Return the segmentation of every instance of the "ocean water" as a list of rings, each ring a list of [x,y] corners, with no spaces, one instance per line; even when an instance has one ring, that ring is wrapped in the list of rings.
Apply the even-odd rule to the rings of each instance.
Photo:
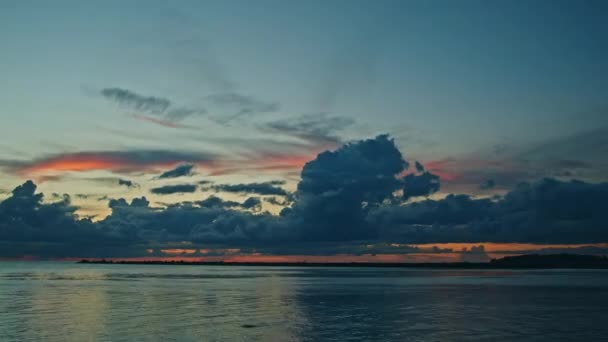
[[[241,267],[232,266],[86,265],[63,262],[1,262],[0,267],[0,341],[471,341],[593,341],[608,340],[608,272],[595,270],[452,270],[373,268]]]

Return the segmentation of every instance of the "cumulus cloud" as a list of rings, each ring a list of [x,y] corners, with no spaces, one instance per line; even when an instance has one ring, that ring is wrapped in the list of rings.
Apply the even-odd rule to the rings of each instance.
[[[378,208],[369,214],[368,220],[376,225],[384,227],[386,236],[409,242],[479,242],[483,241],[502,242],[569,243],[587,243],[608,241],[608,233],[603,215],[608,209],[608,201],[604,200],[608,193],[608,183],[593,184],[580,181],[563,182],[553,179],[545,179],[535,183],[522,183],[499,200],[483,199],[475,199],[467,195],[450,195],[441,200],[429,200],[413,203],[403,206],[390,206]]]
[[[43,202],[43,194],[36,192],[36,185],[31,181],[27,181],[13,190],[10,197],[0,203],[0,240],[3,244],[0,255],[21,255],[26,254],[31,250],[40,255],[51,255],[57,253],[62,253],[76,255],[80,254],[87,255],[87,250],[92,252],[98,244],[105,244],[106,247],[130,243],[124,239],[116,239],[103,230],[97,227],[89,220],[79,220],[74,213],[78,208],[72,205],[68,195],[56,196],[60,200],[49,204]],[[37,245],[33,247],[29,244],[33,242]]]
[[[368,225],[364,219],[367,209],[390,197],[402,184],[396,176],[407,168],[408,164],[403,158],[392,139],[384,134],[375,138],[347,144],[335,151],[327,151],[320,154],[316,158],[305,165],[301,173],[301,180],[298,184],[295,203],[292,208],[284,209],[282,213],[290,226],[297,230],[297,234],[301,239],[314,240],[348,240],[374,238],[376,234],[376,227]]]
[[[89,246],[93,241],[99,246],[141,246],[150,241],[161,244],[174,241],[256,248],[275,246],[327,251],[336,246],[368,243],[513,242],[556,243],[591,243],[608,241],[605,214],[608,210],[608,183],[592,183],[547,179],[532,183],[522,183],[500,198],[475,198],[468,195],[451,194],[442,199],[405,202],[412,196],[426,196],[439,188],[438,179],[421,165],[415,168],[416,173],[403,176],[409,165],[390,137],[382,135],[374,138],[350,143],[336,150],[323,152],[304,166],[296,192],[289,198],[291,206],[285,207],[278,216],[261,211],[262,198],[253,196],[240,203],[212,196],[196,201],[177,203],[161,208],[152,207],[145,197],[133,199],[130,203],[122,198],[108,200],[111,215],[96,223],[78,219],[68,196],[58,195],[55,203],[43,204],[43,195],[35,192],[36,187],[30,180],[14,189],[9,197],[0,203],[0,241],[13,241],[70,244],[69,252],[90,253],[79,246]],[[197,185],[181,184],[154,188],[151,193],[164,194],[196,191]],[[477,247],[468,251],[463,260],[476,260],[487,257],[484,250]],[[237,186],[240,192],[261,194],[259,186]],[[268,182],[263,184],[278,187],[282,182]],[[269,203],[273,202],[269,197],[263,199]],[[53,253],[64,253],[52,248]]]
[[[184,176],[189,176],[193,174],[192,169],[193,171],[194,165],[192,164],[181,164],[183,165],[179,165],[175,168],[162,173],[162,174],[158,176],[159,179],[176,178]]]
[[[197,186],[196,185],[188,184],[180,184],[176,185],[167,185],[159,187],[153,188],[149,191],[154,194],[163,195],[179,193],[192,193],[196,191],[197,190]]]
[[[427,171],[423,171],[421,175],[411,174],[404,177],[403,181],[404,187],[404,199],[408,199],[413,197],[426,196],[436,192],[440,189],[440,177],[431,173]],[[418,167],[419,163],[416,161],[416,168],[419,169]]]

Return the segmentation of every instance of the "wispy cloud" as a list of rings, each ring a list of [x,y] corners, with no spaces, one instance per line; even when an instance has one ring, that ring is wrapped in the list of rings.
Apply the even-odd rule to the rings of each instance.
[[[139,113],[132,113],[130,116],[136,119],[153,123],[167,127],[174,128],[188,128],[189,126],[177,124],[188,117],[195,115],[202,115],[208,111],[204,108],[198,105],[196,108],[179,105],[175,105],[174,102],[164,97],[143,95],[132,90],[116,87],[102,89],[100,93],[103,97],[110,101],[114,102],[124,108],[138,112]],[[155,116],[150,118],[149,114]]]
[[[112,88],[105,88],[101,90],[101,95],[107,99],[115,102],[119,104],[142,112],[146,112],[154,114],[163,114],[171,105],[171,100],[161,97],[142,95],[127,89],[114,87]]]
[[[221,124],[226,124],[231,121],[246,115],[250,115],[260,113],[266,113],[275,112],[280,109],[279,103],[260,100],[252,96],[234,92],[229,92],[225,93],[222,93],[210,95],[204,98],[214,106],[222,111],[226,111],[227,115],[216,117],[215,120]]]
[[[338,136],[339,132],[355,124],[353,119],[341,116],[331,116],[325,113],[310,114],[288,119],[278,120],[267,123],[260,128],[264,131],[268,131],[284,135],[296,137],[307,142],[307,143],[328,148],[338,146],[342,141]]]

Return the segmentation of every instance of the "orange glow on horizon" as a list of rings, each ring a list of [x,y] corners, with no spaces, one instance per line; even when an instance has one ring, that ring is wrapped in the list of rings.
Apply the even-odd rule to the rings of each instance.
[[[584,247],[591,247],[608,248],[608,243],[575,244],[552,244],[548,245],[529,243],[504,243],[482,242],[477,243],[439,243],[417,244],[409,244],[408,246],[426,249],[430,249],[434,247],[441,249],[452,249],[455,253],[464,250],[469,250],[473,247],[483,246],[485,252],[494,253],[507,252],[521,252],[552,248],[557,249],[579,248]]]

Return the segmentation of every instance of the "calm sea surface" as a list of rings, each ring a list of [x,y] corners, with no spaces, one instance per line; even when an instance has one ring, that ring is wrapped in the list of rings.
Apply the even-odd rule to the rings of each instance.
[[[0,262],[0,341],[363,341],[451,341],[472,340],[495,341],[589,341],[608,340],[608,272],[593,270],[542,270],[524,271],[390,269],[377,268],[327,268],[111,265],[83,265],[55,262]]]

